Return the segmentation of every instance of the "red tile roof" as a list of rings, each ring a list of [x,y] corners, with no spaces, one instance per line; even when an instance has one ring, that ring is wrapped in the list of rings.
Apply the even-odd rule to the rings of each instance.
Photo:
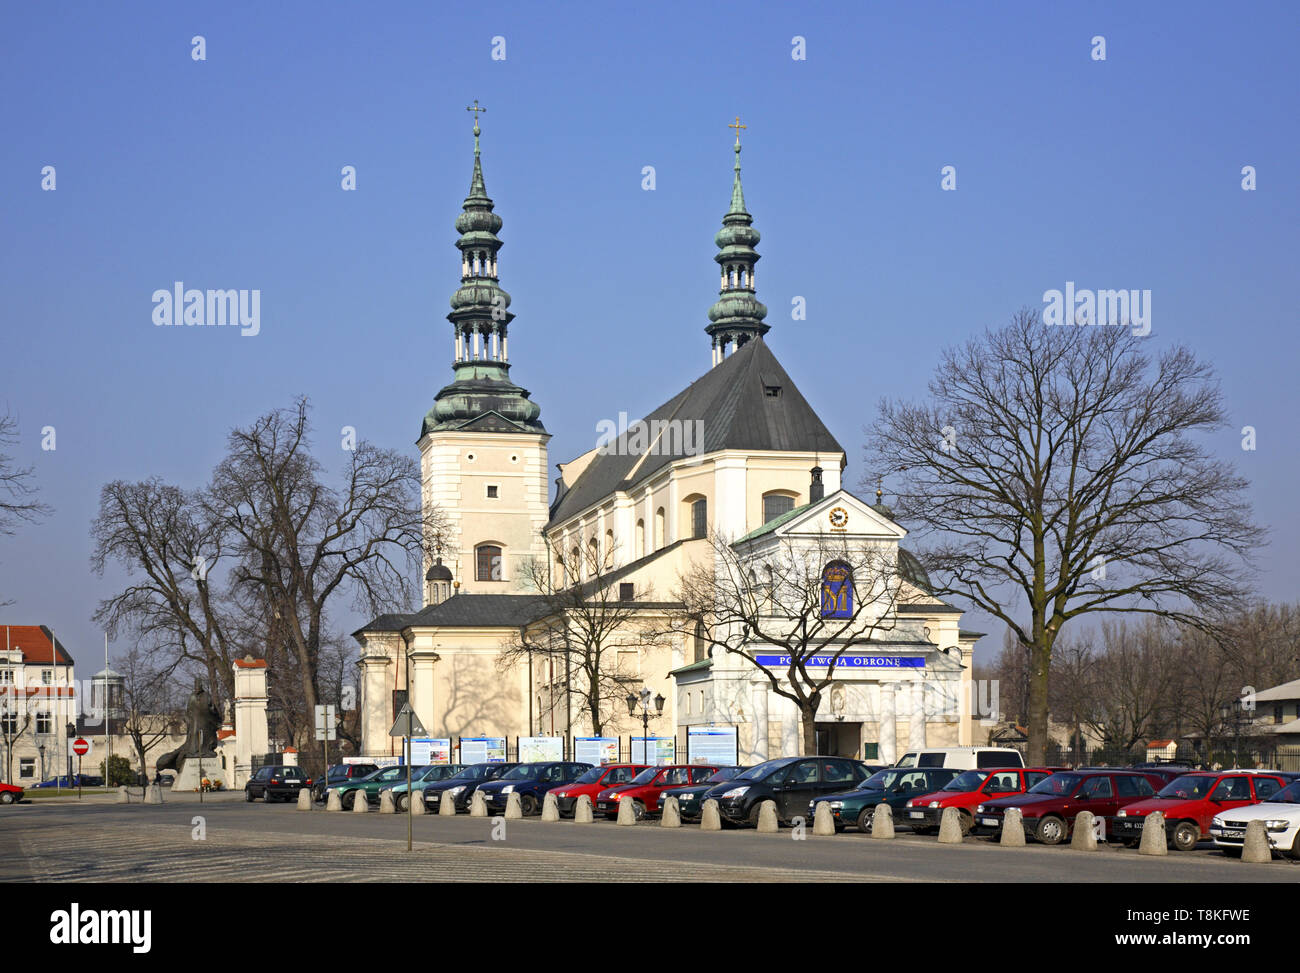
[[[5,640],[4,644],[6,648],[22,650],[24,662],[30,664],[50,664],[55,661],[54,638],[45,626],[4,625],[4,634],[0,634]],[[57,646],[57,663],[61,665],[72,665],[73,661],[60,641]]]
[[[218,739],[223,740],[235,736],[235,730],[218,730],[217,735]]]
[[[267,668],[267,662],[263,659],[235,659],[234,665],[241,668]]]
[[[1147,744],[1146,749],[1163,749],[1175,743],[1175,741],[1171,739],[1166,740],[1153,740]]]

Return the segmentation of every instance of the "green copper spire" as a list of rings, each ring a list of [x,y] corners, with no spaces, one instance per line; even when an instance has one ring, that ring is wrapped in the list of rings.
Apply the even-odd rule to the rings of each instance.
[[[487,194],[481,166],[479,113],[487,110],[476,103],[467,110],[475,113],[473,172],[470,191],[454,224],[460,235],[456,245],[461,252],[461,284],[450,300],[452,311],[446,316],[453,326],[453,382],[441,390],[422,424],[421,437],[434,430],[472,429],[493,432],[546,432],[539,420],[540,408],[528,399],[528,391],[509,381],[508,328],[515,316],[508,310],[512,298],[498,283],[498,254],[503,245],[497,234],[503,224]]]
[[[740,347],[754,338],[764,335],[770,328],[764,321],[768,309],[755,298],[755,266],[760,256],[754,248],[760,240],[760,234],[752,225],[753,219],[746,209],[741,178],[740,151],[740,131],[745,128],[737,117],[735,122],[727,126],[736,130],[734,176],[730,208],[724,216],[722,228],[714,238],[719,250],[714,259],[721,267],[720,297],[709,310],[710,325],[705,329],[712,339],[712,361],[715,366],[726,356],[728,346]]]

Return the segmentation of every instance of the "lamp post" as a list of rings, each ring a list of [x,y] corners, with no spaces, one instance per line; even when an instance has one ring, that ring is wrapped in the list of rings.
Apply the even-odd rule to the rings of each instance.
[[[651,763],[648,751],[648,721],[650,717],[650,699],[651,691],[643,686],[639,694],[629,693],[626,698],[630,717],[635,717],[638,703],[641,707],[643,724],[643,755],[647,764]],[[656,718],[662,715],[665,698],[659,694],[654,697],[655,709],[654,714]]]
[[[45,780],[45,746],[43,743],[37,746],[38,752],[40,759],[40,767],[41,765],[40,775],[42,782]]]

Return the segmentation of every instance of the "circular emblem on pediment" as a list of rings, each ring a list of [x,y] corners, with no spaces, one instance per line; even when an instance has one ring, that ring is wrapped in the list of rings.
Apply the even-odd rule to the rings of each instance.
[[[848,512],[845,508],[837,506],[829,511],[829,521],[832,527],[838,529],[843,529],[847,525],[849,517]]]

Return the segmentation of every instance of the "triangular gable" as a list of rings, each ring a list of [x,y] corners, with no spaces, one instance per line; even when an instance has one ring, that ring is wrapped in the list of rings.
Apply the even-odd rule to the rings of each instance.
[[[818,535],[884,539],[900,541],[906,536],[906,530],[890,519],[874,510],[869,504],[845,490],[841,489],[815,503],[807,505],[797,516],[791,518],[770,533],[777,537]]]

